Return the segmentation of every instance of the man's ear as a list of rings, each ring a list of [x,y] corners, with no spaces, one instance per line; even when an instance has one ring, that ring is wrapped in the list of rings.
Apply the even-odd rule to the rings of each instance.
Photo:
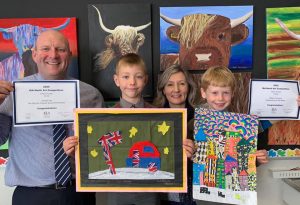
[[[114,74],[113,79],[114,77],[114,81],[117,87],[119,87],[119,83],[117,74]]]
[[[148,75],[145,75],[145,86],[147,84],[149,79]]]
[[[204,89],[202,88],[200,88],[200,93],[202,98],[205,99],[206,99],[206,94]]]
[[[37,54],[35,49],[33,49],[35,48],[31,49],[32,53],[32,58],[35,63],[37,63],[36,60],[36,58]]]

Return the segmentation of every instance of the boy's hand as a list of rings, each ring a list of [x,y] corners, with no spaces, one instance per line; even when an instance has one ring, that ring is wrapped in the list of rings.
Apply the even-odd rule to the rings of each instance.
[[[269,162],[267,152],[264,148],[264,150],[257,150],[255,154],[256,156],[257,162],[260,164],[265,164]]]
[[[63,146],[64,152],[69,156],[73,156],[74,158],[75,154],[75,146],[77,146],[79,141],[77,136],[70,136],[66,138],[63,142]]]
[[[5,99],[10,93],[11,92],[14,90],[13,87],[12,83],[11,83],[7,81],[1,81],[0,79],[0,104],[2,104],[2,103]]]
[[[297,101],[299,108],[300,106],[300,95],[298,95]]]
[[[188,158],[191,159],[195,151],[195,146],[193,140],[187,139],[186,138],[183,142],[183,147]]]

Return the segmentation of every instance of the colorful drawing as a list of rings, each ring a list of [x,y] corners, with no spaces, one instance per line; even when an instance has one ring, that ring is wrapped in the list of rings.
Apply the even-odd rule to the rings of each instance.
[[[267,60],[268,78],[273,79],[279,79],[300,80],[300,46],[299,48],[300,38],[299,32],[300,26],[300,7],[285,7],[283,8],[267,8],[266,12],[267,30]],[[281,121],[275,124],[269,129],[268,140],[268,145],[300,145],[300,133],[299,131],[300,121],[293,121]]]
[[[212,66],[225,66],[234,69],[252,69],[252,61],[253,17],[253,6],[220,6],[210,6],[206,7],[160,7],[160,57],[161,71],[175,63],[179,64],[184,68],[190,70],[205,70]]]
[[[77,123],[80,140],[79,147],[80,153],[76,153],[77,157],[77,163],[82,164],[76,167],[81,190],[89,190],[93,186],[93,190],[102,191],[137,191],[134,187],[139,187],[139,191],[147,190],[156,191],[177,191],[186,189],[186,178],[182,177],[186,175],[186,168],[180,166],[186,163],[183,157],[182,140],[186,136],[184,120],[187,112],[183,109],[95,109],[91,110],[85,109],[77,109]]]
[[[150,79],[152,78],[151,39],[151,14],[150,5],[144,4],[98,4],[94,5],[89,5],[89,28],[90,48],[93,65],[92,75],[94,79],[94,84],[103,94],[105,98],[119,98],[119,92],[113,81],[108,79],[113,79],[113,75],[115,71],[116,61],[122,56],[128,53],[137,53],[143,58],[146,64],[148,74]],[[147,86],[144,94],[148,97],[152,97],[151,83]]]
[[[31,51],[39,34],[44,31],[49,29],[58,30],[65,34],[70,42],[70,45],[73,56],[71,63],[71,68],[69,68],[70,74],[74,77],[78,77],[77,52],[76,22],[76,18],[25,18],[21,19],[0,19],[0,31],[2,35],[0,35],[0,80],[13,81],[11,80],[21,79],[26,76],[36,73],[37,69],[36,65],[31,56]]]
[[[193,196],[195,199],[234,204],[243,204],[252,205],[257,204],[256,187],[256,169],[255,162],[256,158],[254,153],[256,152],[258,127],[258,122],[257,118],[249,115],[226,112],[216,111],[200,108],[195,108],[194,137],[197,150],[193,159],[194,164],[193,186]]]

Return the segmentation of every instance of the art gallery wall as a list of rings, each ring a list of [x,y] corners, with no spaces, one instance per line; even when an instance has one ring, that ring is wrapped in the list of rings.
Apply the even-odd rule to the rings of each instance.
[[[78,46],[79,66],[80,79],[88,83],[92,83],[92,74],[91,57],[89,54],[89,38],[88,15],[88,4],[104,4],[111,3],[115,4],[122,3],[142,3],[151,4],[152,30],[152,48],[153,82],[155,87],[156,77],[159,71],[160,60],[159,45],[159,23],[160,19],[159,14],[159,6],[214,6],[253,5],[254,9],[253,68],[246,72],[252,72],[252,77],[257,78],[266,78],[267,73],[266,62],[266,35],[265,12],[266,8],[279,7],[300,6],[299,0],[274,0],[270,1],[254,0],[201,0],[167,0],[169,1],[161,0],[88,0],[84,1],[80,0],[53,0],[49,1],[31,0],[24,1],[16,0],[9,0],[2,4],[0,8],[0,18],[33,18],[56,17],[77,17]],[[258,170],[258,204],[269,204],[280,205],[284,203],[281,200],[280,193],[281,181],[271,178],[268,168],[280,168],[288,165],[292,168],[300,165],[298,160],[273,160],[267,165],[262,165]],[[0,167],[0,204],[9,205],[12,192],[12,189],[3,186],[4,182],[3,175],[4,169]],[[268,203],[270,199],[273,199],[272,203]],[[101,199],[100,195],[96,196]]]

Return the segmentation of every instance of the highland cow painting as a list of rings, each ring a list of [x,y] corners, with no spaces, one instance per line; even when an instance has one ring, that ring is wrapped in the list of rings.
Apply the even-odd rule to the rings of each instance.
[[[187,70],[205,70],[210,67],[215,66],[225,66],[231,69],[252,69],[252,52],[253,30],[253,6],[211,6],[207,7],[160,7],[160,58],[161,70],[165,69],[171,65],[177,63]]]
[[[267,36],[267,57],[268,79],[281,79],[300,80],[300,46],[299,48],[300,40],[300,7],[287,7],[285,8],[269,8],[266,10]]]
[[[115,71],[116,63],[120,57],[128,53],[135,53],[141,56],[145,62],[150,80],[144,90],[143,97],[152,97],[152,62],[151,31],[151,12],[149,4],[97,4],[88,6],[89,24],[89,34],[90,56],[92,67],[91,75],[93,79],[93,85],[101,91],[105,99],[116,99],[120,97],[119,89],[118,89],[113,80],[113,75]]]
[[[267,59],[268,79],[277,79],[300,80],[300,46],[299,48],[300,40],[300,7],[285,7],[283,8],[267,8],[266,12],[267,32]],[[300,132],[299,134],[300,121],[295,121],[291,120],[289,121],[281,121],[275,124],[269,129],[268,138],[268,145],[300,145]]]

